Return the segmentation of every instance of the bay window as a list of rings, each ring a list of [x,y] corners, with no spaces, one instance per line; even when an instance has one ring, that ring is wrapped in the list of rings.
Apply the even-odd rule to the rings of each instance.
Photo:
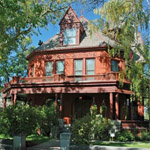
[[[86,74],[89,75],[94,75],[95,73],[95,59],[86,59]]]
[[[74,60],[74,74],[77,75],[82,75],[82,71],[83,69],[82,70],[83,66],[83,60]]]
[[[56,64],[56,74],[64,74],[64,61],[57,61]]]
[[[45,75],[48,76],[52,76],[53,74],[53,62],[51,60],[50,62],[46,62],[45,69]]]
[[[119,72],[118,61],[114,60],[111,60],[111,71],[114,72]]]

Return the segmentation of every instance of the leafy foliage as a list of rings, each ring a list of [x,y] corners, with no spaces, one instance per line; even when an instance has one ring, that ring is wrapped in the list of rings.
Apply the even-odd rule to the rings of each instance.
[[[57,127],[58,125],[58,115],[55,109],[55,107],[53,103],[51,106],[48,106],[36,107],[37,110],[40,111],[40,116],[39,120],[40,119],[39,123],[39,127],[37,128],[39,128],[42,135],[50,136],[51,130],[53,126]]]
[[[4,83],[9,82],[11,78],[11,77],[16,76],[20,76],[24,77],[27,76],[28,61],[26,59],[27,55],[29,55],[29,53],[35,48],[33,47],[28,48],[31,43],[31,39],[28,37],[27,37],[23,39],[20,44],[19,48],[16,50],[14,50],[10,53],[12,54],[3,55],[3,59],[0,62],[0,69],[1,67],[0,74],[0,87],[2,87]]]
[[[4,83],[9,81],[13,74],[14,75],[21,75],[25,76],[26,74],[27,73],[23,70],[27,70],[27,63],[25,59],[25,58],[32,48],[30,50],[29,45],[31,42],[31,36],[34,34],[38,35],[40,26],[41,27],[46,27],[49,23],[53,24],[57,22],[60,17],[61,17],[71,0],[58,0],[54,1],[48,0],[17,0],[19,1],[13,0],[1,0],[0,3],[0,69],[1,67],[0,74],[0,86],[3,86]]]
[[[150,39],[149,35],[150,23],[150,5],[149,1],[143,0],[128,0],[130,1],[122,0],[112,0],[105,2],[103,6],[94,10],[94,14],[95,13],[100,15],[100,19],[96,21],[96,24],[92,22],[88,24],[90,26],[92,31],[94,32],[101,29],[105,35],[106,35],[117,42],[113,49],[108,50],[112,56],[112,57],[116,55],[120,56],[120,50],[124,50],[124,58],[126,66],[126,76],[131,83],[131,89],[140,100],[141,100],[142,95],[150,101],[150,98],[148,94],[150,89],[149,84],[150,86],[150,68],[149,70],[150,62],[150,45],[149,47]]]
[[[90,129],[92,125],[91,124],[91,119],[90,115],[87,115],[83,117],[83,118],[75,120],[72,125],[72,130],[71,128],[72,134],[72,138],[74,143],[79,144],[89,144]]]
[[[58,124],[57,119],[57,114],[54,109],[54,105],[51,105],[51,107],[46,106],[36,107],[31,107],[28,105],[26,105],[18,103],[16,106],[9,106],[2,111],[0,115],[0,124],[1,128],[0,129],[0,133],[12,136],[12,135],[21,134],[29,135],[33,133],[36,133],[39,128],[41,132],[41,134],[50,136],[49,135],[50,131],[51,133],[51,127],[53,126],[57,126]]]
[[[23,134],[28,135],[32,133],[36,129],[38,120],[38,113],[35,113],[34,109],[31,108],[27,105],[18,104],[15,106],[8,106],[2,113],[1,111],[0,119],[0,123],[1,129],[0,127],[0,132],[5,134],[13,136],[11,135]]]
[[[91,140],[95,139],[100,140],[104,140],[109,139],[109,129],[111,128],[112,124],[111,120],[107,119],[108,118],[103,118],[101,114],[97,114],[97,107],[94,105],[91,109],[90,115],[87,115],[80,119],[74,121],[72,127],[73,142],[75,143],[84,144],[89,144]],[[105,138],[104,136],[105,134]]]
[[[141,133],[140,140],[143,141],[150,141],[150,131],[142,131]]]
[[[17,48],[19,43],[24,37],[30,33],[32,34],[35,33],[35,29],[39,27],[44,27],[50,22],[55,24],[59,17],[63,14],[64,8],[66,8],[68,2],[70,1],[62,0],[53,1],[49,0],[32,0],[28,1],[22,0],[17,1],[15,0],[10,0],[4,1],[6,0],[1,0],[0,3],[0,22],[1,26],[0,31],[1,38],[0,39],[0,57],[3,52],[9,53],[11,49],[12,50]]]
[[[124,142],[129,141],[134,141],[135,139],[134,134],[133,136],[132,132],[128,131],[124,131],[116,133],[115,140],[118,141]]]

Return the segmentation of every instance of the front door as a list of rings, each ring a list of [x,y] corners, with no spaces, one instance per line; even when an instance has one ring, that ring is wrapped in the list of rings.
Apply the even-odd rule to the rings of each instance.
[[[73,116],[76,118],[80,118],[84,116],[89,113],[90,113],[90,108],[93,102],[92,98],[88,96],[80,96],[76,98],[74,104],[74,109]]]

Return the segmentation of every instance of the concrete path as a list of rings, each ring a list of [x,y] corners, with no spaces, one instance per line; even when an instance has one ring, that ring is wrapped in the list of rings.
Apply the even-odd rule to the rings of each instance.
[[[60,150],[60,144],[59,140],[51,140],[49,141],[44,143],[31,147],[27,148],[27,150]]]
[[[150,150],[150,148],[135,148],[123,147],[107,146],[103,146],[96,145],[92,146],[72,146],[71,145],[70,150]],[[26,149],[29,150],[60,150],[60,141],[58,140],[53,140],[46,142],[42,144],[38,145],[37,145]]]

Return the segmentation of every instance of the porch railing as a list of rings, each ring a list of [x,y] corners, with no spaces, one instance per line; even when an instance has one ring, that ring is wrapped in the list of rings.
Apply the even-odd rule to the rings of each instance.
[[[28,77],[24,78],[18,77],[13,77],[13,78],[9,83],[5,84],[5,87],[7,87],[12,84],[25,83],[39,83],[56,82],[60,82],[58,81],[67,82],[75,82],[90,81],[94,81],[99,80],[104,81],[115,80],[119,80],[119,73],[109,73],[105,74],[91,75],[75,75],[67,76],[63,74],[59,74],[59,75],[57,74],[52,76],[36,77]],[[126,81],[125,78],[124,81]]]
[[[85,81],[100,80],[118,80],[119,78],[119,74],[117,73],[109,73],[107,74],[91,75],[78,75],[66,76],[63,74],[50,76],[48,77],[41,77],[21,78],[19,81],[19,83],[29,83],[50,82],[65,81],[73,81],[77,82],[81,81]]]

